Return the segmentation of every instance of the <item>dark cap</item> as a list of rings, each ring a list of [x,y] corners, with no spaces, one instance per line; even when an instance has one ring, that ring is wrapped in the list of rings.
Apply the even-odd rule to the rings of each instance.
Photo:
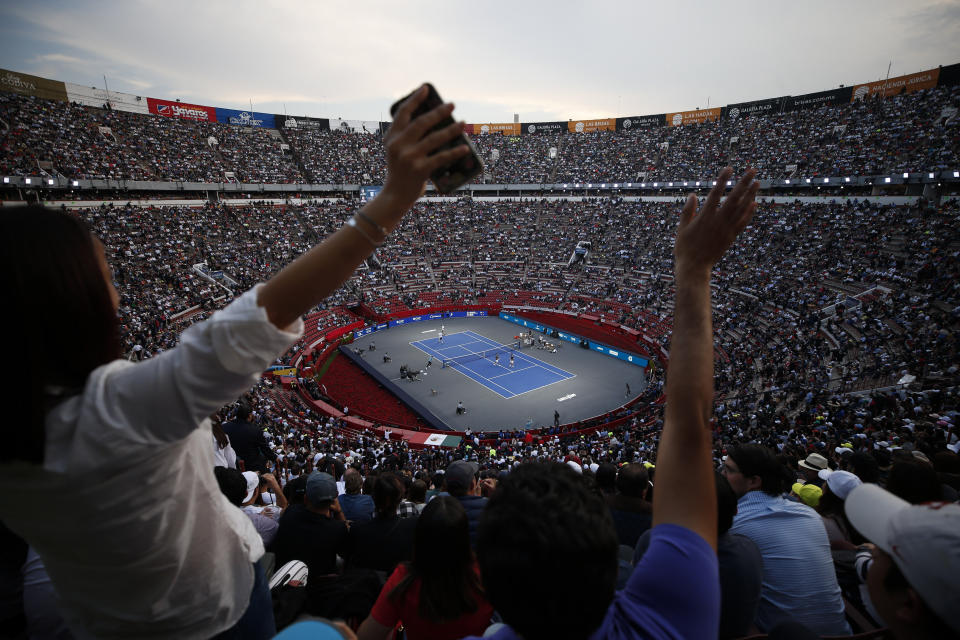
[[[338,497],[338,491],[336,482],[330,474],[315,471],[311,473],[306,482],[306,498],[312,505],[319,505],[325,502],[330,502]]]
[[[468,491],[476,476],[479,471],[479,466],[475,463],[464,460],[457,460],[449,465],[446,470],[445,475],[446,484],[448,492],[461,491]]]

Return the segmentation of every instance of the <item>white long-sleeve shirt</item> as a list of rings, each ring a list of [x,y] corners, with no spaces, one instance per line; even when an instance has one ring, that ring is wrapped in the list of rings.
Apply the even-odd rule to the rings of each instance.
[[[206,417],[253,385],[260,373],[301,335],[302,321],[283,331],[274,328],[252,290],[226,308],[184,332],[180,346],[141,363],[115,361],[91,372],[82,394],[63,401],[47,416],[45,458],[42,466],[20,463],[0,465],[0,518],[39,552],[61,599],[61,611],[77,635],[105,638],[207,638],[235,624],[248,604],[254,578],[252,565],[264,552],[263,545],[248,517],[223,497],[214,478],[210,425]]]
[[[236,468],[236,463],[237,457],[235,451],[229,441],[228,437],[228,444],[221,449],[215,436],[212,436],[213,444],[214,466],[220,466],[233,469]]]

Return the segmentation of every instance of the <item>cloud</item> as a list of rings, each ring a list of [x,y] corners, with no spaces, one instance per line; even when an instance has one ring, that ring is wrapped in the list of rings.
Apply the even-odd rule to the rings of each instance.
[[[130,0],[120,3],[86,0],[67,3],[38,0],[28,6],[6,2],[0,9],[0,19],[25,34],[15,53],[28,67],[20,70],[80,84],[97,84],[107,74],[110,88],[227,107],[273,110],[309,115],[374,120],[384,115],[391,103],[425,80],[434,82],[443,96],[458,102],[458,115],[479,122],[510,121],[515,113],[532,120],[641,115],[700,107],[813,91],[875,79],[892,57],[895,73],[905,73],[960,61],[960,2],[869,0],[809,0],[802,10],[774,5],[759,11],[747,0],[715,4],[684,0],[662,3],[609,0],[601,6],[576,0],[557,0],[550,4],[490,0],[482,5],[428,0],[407,4],[372,0],[354,0],[347,6],[292,0],[282,3],[167,0]]]
[[[53,53],[51,54],[45,54],[37,56],[33,59],[38,63],[60,63],[73,66],[78,66],[86,64],[86,61],[78,57],[66,55],[58,53]]]

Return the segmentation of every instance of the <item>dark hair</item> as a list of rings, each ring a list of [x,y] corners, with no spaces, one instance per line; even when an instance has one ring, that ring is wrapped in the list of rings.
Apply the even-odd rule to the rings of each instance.
[[[942,491],[939,479],[933,467],[925,463],[902,460],[893,464],[890,470],[886,487],[888,491],[912,504],[920,504],[925,502],[938,501],[942,499]]]
[[[395,475],[391,473],[384,473],[377,476],[374,486],[373,493],[373,499],[377,515],[381,517],[387,517],[395,515],[402,498],[402,484],[399,478]]]
[[[4,406],[14,413],[6,417],[5,441],[0,453],[0,463],[17,460],[41,464],[44,456],[46,414],[58,403],[67,397],[81,393],[89,375],[94,369],[120,357],[119,325],[110,290],[106,284],[94,237],[84,223],[74,215],[37,206],[6,209],[0,217],[2,289],[8,310],[4,315],[5,335],[10,337],[7,360],[21,367],[28,397],[23,399],[21,385],[16,387],[17,398],[7,396]]]
[[[617,469],[615,464],[608,462],[604,462],[599,465],[595,475],[597,484],[604,493],[612,494],[616,491]]]
[[[412,482],[408,490],[408,499],[415,503],[424,503],[427,488],[426,483],[422,480],[417,479]]]
[[[296,478],[287,482],[283,487],[282,491],[289,504],[304,504],[305,500],[307,474],[302,474]]]
[[[738,498],[725,476],[719,473],[715,475],[716,481],[717,506],[718,510],[718,537],[721,536],[731,528],[735,516],[737,512]]]
[[[853,452],[855,453],[845,455],[842,461],[842,466],[859,477],[863,483],[879,483],[880,477],[879,465],[876,459],[868,453],[864,452]]]
[[[390,599],[398,604],[415,580],[421,580],[419,610],[420,616],[436,623],[451,621],[477,610],[477,596],[483,596],[480,581],[474,568],[474,556],[470,545],[468,520],[466,512],[459,500],[450,496],[438,496],[427,504],[417,520],[415,531],[412,561],[405,563],[407,574],[388,595]]]
[[[563,463],[527,463],[519,466],[503,479],[484,510],[478,530],[477,551],[484,586],[490,602],[508,624],[527,640],[551,639],[556,637],[585,638],[599,626],[613,597],[617,571],[618,538],[608,508],[601,497],[586,486],[582,477]]]
[[[377,473],[372,472],[363,478],[362,487],[362,493],[365,495],[372,495],[373,493],[377,478]]]
[[[246,481],[241,472],[235,469],[218,466],[214,468],[214,474],[218,483],[220,490],[228,499],[231,503],[239,507],[242,503],[247,491]]]
[[[728,450],[728,456],[733,459],[742,474],[747,477],[758,476],[761,480],[761,490],[771,496],[777,496],[784,492],[791,483],[789,471],[777,459],[773,452],[765,446],[754,444],[746,444],[744,445],[735,445]]]
[[[252,409],[250,405],[245,401],[237,402],[236,420],[241,421],[247,421],[252,414]]]
[[[821,515],[828,516],[844,516],[845,512],[845,502],[830,490],[829,484],[825,482],[822,487],[822,492],[816,509]]]
[[[221,424],[218,422],[212,422],[211,429],[219,449],[223,449],[230,444],[229,438],[223,429]]]
[[[620,494],[631,497],[639,498],[643,497],[649,485],[649,476],[645,467],[641,464],[635,463],[631,463],[621,467],[617,476],[616,486]]]
[[[960,474],[960,456],[951,451],[940,451],[933,456],[932,460],[935,470],[939,473],[956,474]]]

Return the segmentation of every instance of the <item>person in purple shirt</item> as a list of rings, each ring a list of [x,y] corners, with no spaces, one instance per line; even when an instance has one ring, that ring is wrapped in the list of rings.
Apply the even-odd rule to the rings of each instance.
[[[720,203],[733,169],[725,167],[700,210],[696,196],[690,195],[681,213],[674,253],[675,315],[666,390],[665,422],[658,453],[650,546],[622,592],[613,593],[617,571],[617,536],[602,497],[568,466],[556,464],[524,464],[505,477],[489,501],[479,526],[477,551],[485,592],[507,626],[491,636],[498,640],[564,638],[717,638],[720,613],[720,598],[717,555],[717,508],[712,453],[713,353],[710,290],[711,270],[749,221],[755,209],[755,171],[749,169]]]

